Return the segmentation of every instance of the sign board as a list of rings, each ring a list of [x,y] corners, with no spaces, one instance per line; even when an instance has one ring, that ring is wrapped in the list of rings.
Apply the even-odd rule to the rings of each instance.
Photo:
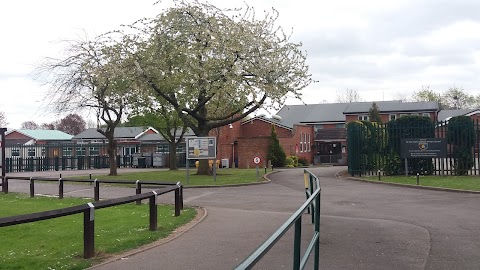
[[[216,137],[190,137],[186,138],[187,142],[187,159],[216,159]]]
[[[402,158],[445,158],[447,155],[447,144],[445,138],[404,138],[401,142],[401,149],[400,153]]]
[[[260,164],[261,160],[260,157],[257,156],[253,158],[253,159],[254,164],[258,164],[256,165]]]

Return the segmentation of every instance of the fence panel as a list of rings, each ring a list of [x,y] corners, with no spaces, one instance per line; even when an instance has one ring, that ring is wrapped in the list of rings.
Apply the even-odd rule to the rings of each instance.
[[[407,159],[408,174],[458,175],[480,175],[480,126],[478,120],[453,121],[440,121],[434,122],[420,121],[407,126],[395,124],[398,119],[387,123],[353,122],[348,124],[347,129],[348,161],[348,170],[351,175],[377,175],[378,173],[390,175],[400,175],[405,173],[405,161],[400,155],[400,141],[405,138],[442,138],[447,140],[447,158],[411,158]]]

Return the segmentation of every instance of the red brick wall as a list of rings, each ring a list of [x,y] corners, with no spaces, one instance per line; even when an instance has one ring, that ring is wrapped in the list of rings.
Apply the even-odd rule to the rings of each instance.
[[[242,127],[241,137],[247,138],[252,137],[257,137],[268,136],[268,138],[271,134],[271,123],[268,123],[264,121],[258,120],[253,120],[253,121],[242,125],[241,128]],[[291,130],[277,126],[275,127],[278,138],[279,137],[286,137],[291,136]]]
[[[253,168],[256,166],[253,162],[253,157],[257,156],[261,158],[261,163],[259,164],[260,168],[265,166],[267,161],[268,147],[269,142],[270,138],[268,137],[259,137],[255,138],[238,138],[238,164],[239,168]]]

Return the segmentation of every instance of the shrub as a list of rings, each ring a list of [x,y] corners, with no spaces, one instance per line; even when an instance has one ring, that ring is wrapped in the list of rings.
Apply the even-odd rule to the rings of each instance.
[[[474,163],[473,149],[475,142],[475,131],[473,121],[467,116],[456,116],[458,117],[453,117],[449,120],[448,127],[447,135],[448,143],[452,145],[453,149],[454,165],[454,170],[456,175],[467,175],[469,170],[473,167]]]
[[[302,157],[301,156],[298,160],[298,164],[302,166],[309,166],[309,162],[306,158]]]
[[[299,164],[298,160],[299,160],[297,156],[290,156],[290,157],[293,161],[293,163],[294,167],[298,167],[298,162]],[[288,162],[287,163],[288,165]]]
[[[271,162],[272,166],[277,167],[281,167],[285,166],[286,162],[286,155],[284,151],[279,142],[274,125],[273,126],[272,124],[270,141],[268,149],[268,157],[267,157]]]
[[[286,166],[289,167],[295,167],[294,160],[292,157],[293,156],[290,156],[286,158]]]

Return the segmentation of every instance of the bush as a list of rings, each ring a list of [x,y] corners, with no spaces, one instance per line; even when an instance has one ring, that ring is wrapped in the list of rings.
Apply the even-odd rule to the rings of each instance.
[[[298,164],[302,166],[309,166],[309,162],[306,158],[302,157],[301,156],[298,160]]]
[[[298,162],[299,164],[298,159],[298,157],[296,156],[290,156],[290,157],[293,161],[293,165],[294,167],[298,167]],[[288,161],[287,164],[288,166]]]
[[[292,157],[293,156],[290,156],[286,158],[286,166],[289,167],[295,167],[294,160]]]
[[[282,167],[286,165],[286,155],[284,151],[279,142],[274,125],[272,125],[271,131],[270,144],[269,142],[268,154],[267,158],[271,161],[272,166],[277,167]]]
[[[476,139],[475,136],[475,131],[473,121],[467,116],[456,116],[458,117],[453,117],[449,120],[448,127],[447,135],[448,143],[452,145],[453,150],[454,164],[454,170],[456,175],[468,175],[468,171],[474,166],[474,147]]]

